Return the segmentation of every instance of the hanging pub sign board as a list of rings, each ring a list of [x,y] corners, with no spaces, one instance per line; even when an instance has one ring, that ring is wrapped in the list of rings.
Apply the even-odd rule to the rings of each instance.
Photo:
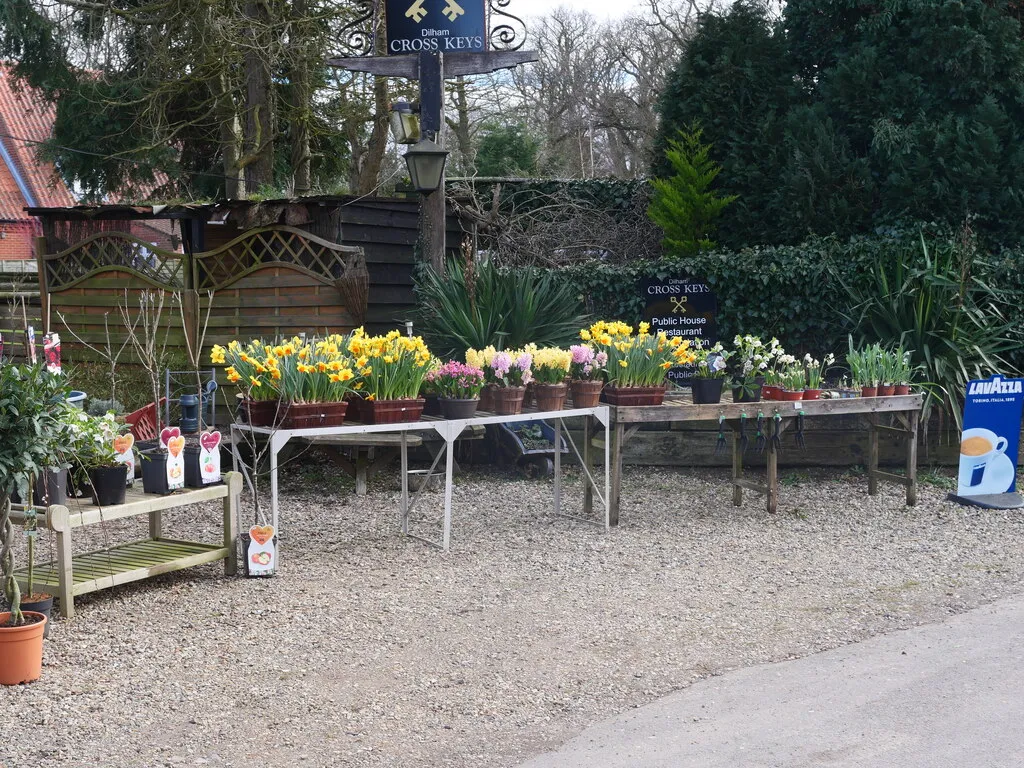
[[[466,52],[483,52],[486,47],[486,25],[485,0],[386,0],[387,53],[393,55],[416,53],[423,51],[443,53]]]
[[[703,345],[714,345],[717,341],[717,298],[705,280],[692,276],[679,276],[662,278],[648,278],[641,282],[641,290],[645,302],[644,319],[650,324],[652,333],[663,331],[669,337],[678,336],[692,343],[698,341]],[[693,366],[687,365],[674,367],[668,371],[668,379],[678,385],[688,386],[693,374]]]
[[[1024,408],[1024,379],[1009,379],[996,375],[987,380],[971,380],[967,387],[960,452],[957,496],[969,502],[1014,493],[1022,412]],[[1009,506],[1021,506],[1010,499]]]

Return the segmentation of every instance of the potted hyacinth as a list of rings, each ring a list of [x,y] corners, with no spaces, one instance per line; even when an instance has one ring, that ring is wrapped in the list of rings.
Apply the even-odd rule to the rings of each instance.
[[[478,407],[480,393],[484,383],[484,372],[480,368],[455,361],[451,361],[427,373],[425,383],[437,394],[441,415],[447,419],[465,419],[474,417]]]
[[[481,369],[484,373],[484,384],[481,390],[478,410],[489,412],[494,412],[494,392],[498,386],[497,378],[491,364],[498,350],[493,346],[488,346],[481,350],[476,350],[472,348],[467,349],[465,358],[468,365]]]
[[[538,411],[555,411],[563,409],[568,391],[566,380],[569,375],[572,362],[572,352],[559,348],[549,347],[539,349],[532,353],[532,373],[537,407]]]
[[[526,349],[513,352],[500,351],[495,353],[489,366],[497,388],[492,390],[493,400],[493,413],[500,415],[511,415],[521,413],[527,385],[533,380],[532,369],[532,356]]]
[[[727,361],[729,354],[719,342],[712,346],[703,345],[698,342],[694,345],[693,350],[695,357],[693,377],[691,381],[692,400],[694,404],[715,404],[720,403],[724,381],[728,365]]]
[[[607,353],[602,351],[595,352],[591,346],[584,344],[571,346],[570,385],[574,406],[578,408],[589,408],[599,406],[601,392],[604,387],[604,376],[606,375]]]

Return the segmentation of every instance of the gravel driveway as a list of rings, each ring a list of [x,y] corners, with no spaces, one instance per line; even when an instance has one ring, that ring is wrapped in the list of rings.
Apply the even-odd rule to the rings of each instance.
[[[922,486],[918,507],[905,508],[900,487],[883,485],[880,496],[868,498],[864,477],[831,471],[784,474],[779,514],[769,517],[759,496],[734,509],[725,471],[626,469],[621,527],[609,533],[549,514],[550,482],[519,480],[502,471],[473,472],[458,479],[452,551],[447,556],[397,532],[397,493],[389,480],[378,479],[369,496],[356,499],[348,482],[314,466],[291,472],[282,499],[282,569],[274,580],[225,579],[219,566],[207,566],[83,597],[73,622],[57,622],[46,645],[43,680],[32,685],[0,690],[0,766],[311,766],[511,766],[566,739],[589,723],[733,668],[800,656],[949,615],[1020,590],[1024,561],[1024,514],[967,509],[945,502],[945,478]],[[210,542],[217,539],[218,506],[165,515],[172,531],[183,538],[199,527]],[[145,535],[143,520],[92,528],[76,549]],[[581,483],[570,469],[569,497],[575,503]],[[424,499],[438,509],[444,495],[431,492]]]

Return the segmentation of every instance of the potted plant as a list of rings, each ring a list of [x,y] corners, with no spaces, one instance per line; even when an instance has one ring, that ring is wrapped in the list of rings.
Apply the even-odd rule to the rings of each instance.
[[[487,412],[494,412],[494,390],[499,386],[491,363],[497,351],[494,346],[488,346],[481,350],[471,348],[467,349],[465,357],[467,365],[484,370],[484,384],[481,390],[478,409]]]
[[[894,391],[894,395],[905,395],[910,394],[910,387],[913,376],[913,369],[910,362],[911,358],[911,352],[900,347],[898,347],[895,352],[894,380],[895,384]]]
[[[360,413],[362,421],[375,424],[417,421],[422,414],[425,401],[419,395],[432,358],[422,338],[402,336],[396,329],[383,336],[367,336],[362,328],[358,328],[350,336],[347,343],[348,351],[354,359],[357,373],[361,376],[366,396]]]
[[[441,360],[433,356],[428,366],[428,370],[421,388],[420,395],[425,400],[423,415],[428,416],[441,416],[440,394],[434,384],[430,374],[437,371],[442,365]]]
[[[71,431],[75,436],[73,444],[73,453],[76,464],[88,477],[92,490],[93,503],[99,506],[110,506],[124,503],[128,477],[128,465],[118,462],[114,443],[123,428],[112,412],[102,417],[93,417],[80,410],[78,424],[71,424]]]
[[[427,373],[427,382],[437,394],[440,412],[446,419],[465,419],[475,416],[479,402],[479,397],[484,381],[484,370],[465,363],[451,361]]]
[[[806,387],[806,374],[805,369],[800,365],[795,363],[789,365],[781,371],[782,391],[779,399],[783,401],[795,401],[804,399],[804,391]]]
[[[307,341],[297,337],[284,344],[264,347],[265,356],[255,361],[263,372],[277,391],[280,399],[280,427],[288,429],[297,429],[336,426],[343,424],[348,406],[346,399],[353,391],[358,379],[355,360],[345,354],[346,338],[335,334],[322,339],[316,338]]]
[[[782,349],[775,338],[767,345],[758,337],[748,334],[735,336],[733,342],[732,368],[733,376],[733,401],[738,402],[758,402],[761,398],[761,389],[764,382],[764,377],[773,359],[775,349]]]
[[[533,380],[532,367],[532,356],[526,349],[514,352],[498,351],[493,357],[489,365],[491,375],[497,384],[492,391],[494,413],[500,415],[509,415],[521,413],[527,385]]]
[[[878,396],[890,396],[894,395],[896,378],[898,374],[897,369],[897,357],[896,353],[890,350],[886,350],[879,347],[878,354]]]
[[[68,390],[63,377],[49,373],[43,365],[23,366],[3,363],[0,367],[0,448],[0,575],[9,610],[0,614],[0,684],[15,685],[38,679],[41,674],[43,637],[47,620],[42,614],[23,610],[20,589],[15,576],[15,563],[12,549],[15,533],[11,518],[11,495],[17,489],[25,499],[31,498],[29,486],[30,478],[59,463],[58,443],[61,432],[59,403],[66,398]]]
[[[214,345],[211,352],[211,361],[218,365],[226,365],[225,372],[228,381],[238,387],[242,414],[252,426],[273,426],[277,415],[279,395],[274,374],[263,362],[269,354],[267,350],[272,348],[261,339],[248,342],[244,347],[238,340],[233,340],[225,347]],[[281,354],[295,354],[294,340],[281,345],[285,351]]]
[[[846,359],[851,372],[854,386],[860,389],[861,397],[873,397],[877,395],[877,384],[874,375],[874,364],[867,350],[855,350],[852,345],[852,339],[850,339],[850,348]]]
[[[608,356],[608,385],[605,390],[605,397],[610,405],[633,406],[660,405],[663,401],[666,388],[665,377],[669,368],[691,363],[696,359],[688,342],[677,336],[669,338],[663,331],[652,335],[646,322],[639,323],[638,333],[634,336],[632,327],[620,322],[600,321],[581,333],[583,341],[590,341]]]
[[[724,382],[728,367],[728,358],[730,353],[726,351],[720,342],[712,346],[707,346],[696,343],[692,349],[695,356],[695,369],[691,383],[692,399],[694,404],[720,404]]]
[[[563,410],[568,392],[567,379],[569,375],[573,357],[571,351],[555,347],[545,347],[532,352],[532,370],[537,410],[542,412]]]
[[[604,379],[606,375],[607,353],[602,351],[596,352],[590,345],[581,344],[570,346],[571,359],[570,370],[570,390],[572,394],[574,407],[581,408],[591,408],[599,405],[601,393],[604,387]]]
[[[820,398],[822,383],[829,368],[835,361],[834,355],[830,353],[826,355],[823,362],[820,362],[808,353],[804,358],[804,366],[806,370],[807,385],[803,393],[803,399],[808,400],[815,400]]]

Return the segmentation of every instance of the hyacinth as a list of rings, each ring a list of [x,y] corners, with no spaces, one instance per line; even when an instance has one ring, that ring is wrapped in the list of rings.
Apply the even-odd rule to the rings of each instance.
[[[426,380],[440,397],[458,399],[470,399],[478,397],[484,382],[484,371],[480,368],[469,364],[451,361],[427,373]]]
[[[537,383],[554,384],[563,382],[567,377],[573,363],[574,355],[572,351],[553,347],[547,347],[536,350],[532,356],[532,371],[534,379]]]

